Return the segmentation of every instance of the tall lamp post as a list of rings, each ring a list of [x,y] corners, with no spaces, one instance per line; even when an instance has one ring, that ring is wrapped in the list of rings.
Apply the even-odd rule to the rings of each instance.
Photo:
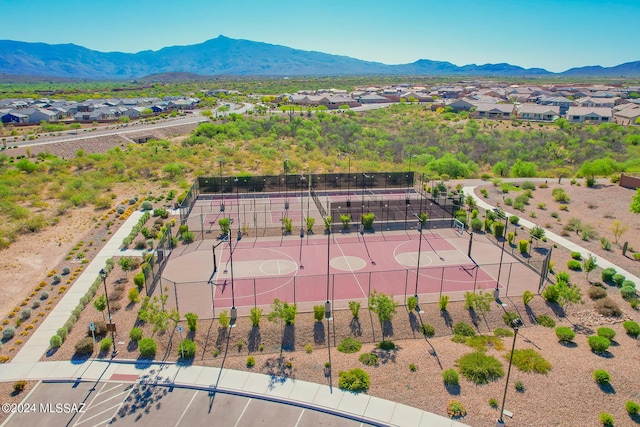
[[[505,386],[501,408],[499,418],[496,423],[496,427],[504,427],[505,423],[503,419],[503,416],[506,398],[508,387],[510,374],[515,346],[518,332],[519,328],[523,326],[523,322],[520,318],[516,318],[512,320],[511,325],[514,330],[514,337],[510,356],[508,369]]]
[[[329,221],[329,217],[325,217],[325,222],[328,226],[327,239],[327,264],[326,287],[325,315],[328,321],[331,319],[331,314],[330,291],[330,251],[331,229],[331,224]]]
[[[347,152],[348,164],[348,178],[347,182],[348,186],[347,199],[346,204],[349,209],[351,207],[350,192],[350,182],[351,178],[350,173],[350,156]]]
[[[109,301],[107,290],[106,280],[107,276],[107,272],[102,268],[99,273],[102,279],[103,283],[106,301],[107,312],[111,331],[112,341],[113,348],[111,357],[113,358],[117,355],[114,324],[111,317]]]
[[[220,185],[220,190],[222,199],[221,200],[220,208],[220,212],[224,212],[225,211],[224,198],[224,193],[222,175],[222,171],[223,159],[221,156],[219,159],[219,165]]]
[[[283,164],[284,173],[285,187],[285,211],[288,211],[289,206],[288,193],[287,172],[287,167],[288,157],[285,157]]]
[[[232,305],[230,313],[231,321],[231,325],[234,326],[236,322],[237,316],[237,310],[235,304],[234,280],[233,259],[233,255],[234,249],[230,233],[229,237],[230,249],[230,265],[231,281],[232,301]],[[239,228],[237,235],[236,248],[243,235]]]
[[[499,263],[499,267],[498,274],[496,282],[496,287],[494,291],[494,299],[497,300],[499,299],[499,283],[501,272],[504,253],[505,249],[504,249],[506,241],[506,234],[507,230],[508,218],[505,213],[501,213],[500,219],[504,218],[505,224],[503,232],[503,242],[501,251],[501,255]]]
[[[416,299],[416,301],[419,301],[418,291],[419,273],[421,253],[423,221],[424,222],[422,217],[415,213],[413,214],[418,220],[417,226],[419,233],[419,249],[417,261],[416,276],[415,291],[414,296]]]

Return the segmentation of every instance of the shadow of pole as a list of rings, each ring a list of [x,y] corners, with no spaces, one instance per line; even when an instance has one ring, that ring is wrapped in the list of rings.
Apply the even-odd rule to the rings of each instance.
[[[422,334],[424,339],[431,348],[429,352],[436,360],[441,370],[443,370],[443,367],[438,355],[435,349],[432,344],[429,340],[426,335]],[[421,325],[422,324],[424,323],[420,312],[418,312],[418,316],[420,320]]]

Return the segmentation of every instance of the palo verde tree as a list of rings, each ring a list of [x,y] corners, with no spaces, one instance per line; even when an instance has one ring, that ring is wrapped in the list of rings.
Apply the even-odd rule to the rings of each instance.
[[[393,296],[389,296],[385,294],[381,293],[374,289],[373,293],[370,296],[368,302],[368,307],[370,311],[376,313],[382,329],[382,338],[385,339],[385,329],[384,324],[387,322],[391,322],[393,317],[396,313],[398,305],[398,302],[393,299]]]
[[[590,256],[584,260],[583,263],[583,268],[584,270],[587,274],[586,278],[588,282],[589,273],[594,270],[595,270],[597,266],[597,262],[596,258],[592,255],[588,255]]]

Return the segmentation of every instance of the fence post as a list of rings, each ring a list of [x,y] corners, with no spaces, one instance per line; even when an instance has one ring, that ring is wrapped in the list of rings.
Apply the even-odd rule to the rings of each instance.
[[[178,298],[176,282],[174,280],[173,283],[174,291],[176,303],[176,310],[179,314]]]
[[[510,282],[510,278],[512,269],[513,263],[508,264],[510,265],[508,275],[507,282],[507,286],[505,292],[505,296],[508,296],[509,286]]]
[[[293,279],[293,303],[296,304],[296,276],[294,276]]]
[[[407,268],[405,271],[405,285],[404,298],[404,302],[406,306],[407,293],[408,285],[408,275],[409,271]]]
[[[256,280],[254,277],[253,281],[254,295],[254,308],[258,307],[257,306],[257,302],[256,285]]]

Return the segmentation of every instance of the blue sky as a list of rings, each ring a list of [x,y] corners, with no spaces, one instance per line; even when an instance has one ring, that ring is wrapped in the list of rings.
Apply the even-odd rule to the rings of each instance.
[[[448,61],[457,65],[506,62],[525,67],[541,67],[556,72],[579,66],[592,65],[611,66],[640,59],[640,36],[635,28],[640,16],[640,0],[593,1],[589,0],[461,0],[456,1],[408,0],[296,0],[186,0],[181,2],[173,0],[111,0],[107,2],[68,0],[57,2],[50,0],[0,0],[0,39],[51,43],[72,43],[100,51],[137,52],[143,50],[157,50],[166,46],[194,44],[222,35],[233,38],[250,40],[392,64],[408,63],[421,59]]]

